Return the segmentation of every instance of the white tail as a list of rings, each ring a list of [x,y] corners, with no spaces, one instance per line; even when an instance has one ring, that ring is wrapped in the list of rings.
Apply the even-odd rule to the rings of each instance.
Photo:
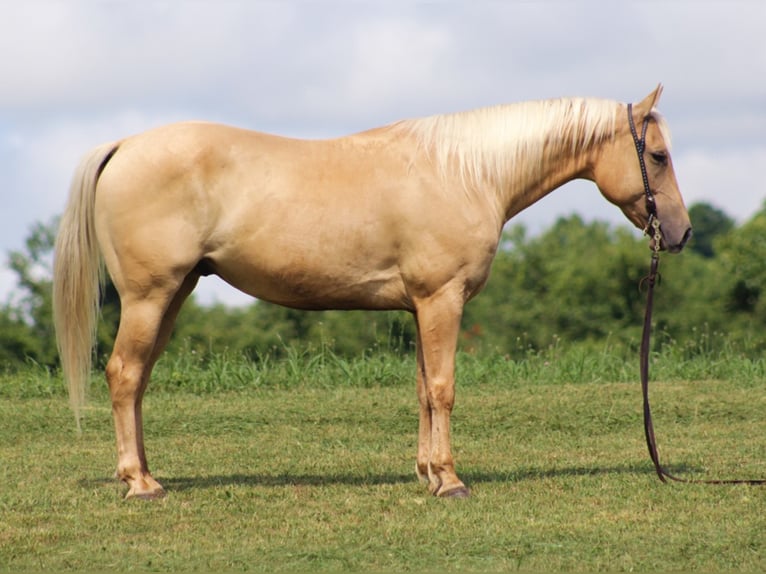
[[[81,161],[73,177],[68,204],[61,219],[55,247],[53,275],[53,312],[58,348],[64,377],[67,382],[70,401],[77,423],[80,430],[81,410],[85,402],[87,385],[90,375],[100,302],[100,287],[104,279],[104,273],[99,246],[96,238],[94,209],[96,184],[101,171],[118,147],[116,143],[108,143],[94,149]]]

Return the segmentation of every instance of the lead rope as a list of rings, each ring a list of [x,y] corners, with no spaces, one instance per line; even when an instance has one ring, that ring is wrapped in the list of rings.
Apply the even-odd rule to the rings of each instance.
[[[628,115],[630,128],[638,154],[646,197],[648,221],[645,233],[651,236],[653,241],[651,262],[649,273],[641,282],[647,286],[646,305],[640,349],[640,375],[642,388],[644,428],[647,446],[657,475],[662,482],[673,481],[685,483],[710,484],[735,484],[762,485],[766,484],[766,479],[734,479],[718,480],[686,479],[678,477],[670,473],[661,465],[657,448],[649,399],[649,367],[651,328],[654,288],[658,278],[659,256],[662,236],[660,222],[657,215],[656,204],[649,183],[643,156],[648,118],[644,119],[641,136],[637,134],[632,116],[632,105],[628,103]]]
[[[640,372],[643,400],[644,429],[648,450],[656,472],[661,482],[667,482],[668,479],[677,482],[703,484],[733,484],[762,485],[766,484],[766,479],[735,479],[717,480],[687,479],[678,477],[670,473],[661,465],[657,448],[649,399],[649,366],[651,323],[653,303],[654,287],[657,282],[659,261],[659,241],[657,237],[659,233],[659,224],[653,225],[655,236],[655,245],[652,256],[649,274],[643,281],[647,287],[646,306],[640,352]]]

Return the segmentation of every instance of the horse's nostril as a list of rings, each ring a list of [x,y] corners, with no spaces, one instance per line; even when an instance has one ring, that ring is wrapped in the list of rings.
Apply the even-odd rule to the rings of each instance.
[[[693,235],[693,231],[691,227],[686,230],[686,231],[681,241],[680,246],[683,247]]]

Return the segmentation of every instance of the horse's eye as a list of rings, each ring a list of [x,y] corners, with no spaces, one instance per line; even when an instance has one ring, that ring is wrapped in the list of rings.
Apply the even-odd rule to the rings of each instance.
[[[650,155],[652,159],[656,164],[660,165],[664,165],[668,162],[668,157],[666,153],[662,152],[652,152]]]

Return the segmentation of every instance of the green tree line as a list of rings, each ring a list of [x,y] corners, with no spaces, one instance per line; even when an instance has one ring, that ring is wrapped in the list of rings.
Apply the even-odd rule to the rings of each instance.
[[[559,345],[611,346],[634,350],[638,345],[645,300],[639,286],[649,267],[648,241],[626,227],[600,222],[586,222],[577,216],[562,217],[542,233],[531,236],[522,225],[512,225],[505,231],[486,289],[466,306],[462,326],[460,348],[469,353],[501,353],[513,358]],[[766,349],[766,293],[766,207],[740,226],[722,211],[704,202],[689,207],[695,236],[682,254],[661,256],[662,279],[657,291],[655,314],[655,345],[677,344],[688,347],[689,352],[714,352],[723,346],[752,357]],[[224,350],[257,359],[267,356],[280,356],[292,348],[328,347],[341,356],[356,356],[380,349],[401,353],[412,352],[415,336],[413,319],[405,312],[297,311],[258,301],[247,307],[201,306],[192,297],[181,312],[168,352],[190,351],[206,357]],[[31,361],[55,369],[58,364],[51,314],[50,271],[57,221],[34,224],[22,250],[9,253],[7,264],[17,277],[18,291],[0,309],[0,370],[14,370]],[[119,300],[111,284],[105,287],[97,351],[98,360],[104,361],[112,345],[119,317]]]

